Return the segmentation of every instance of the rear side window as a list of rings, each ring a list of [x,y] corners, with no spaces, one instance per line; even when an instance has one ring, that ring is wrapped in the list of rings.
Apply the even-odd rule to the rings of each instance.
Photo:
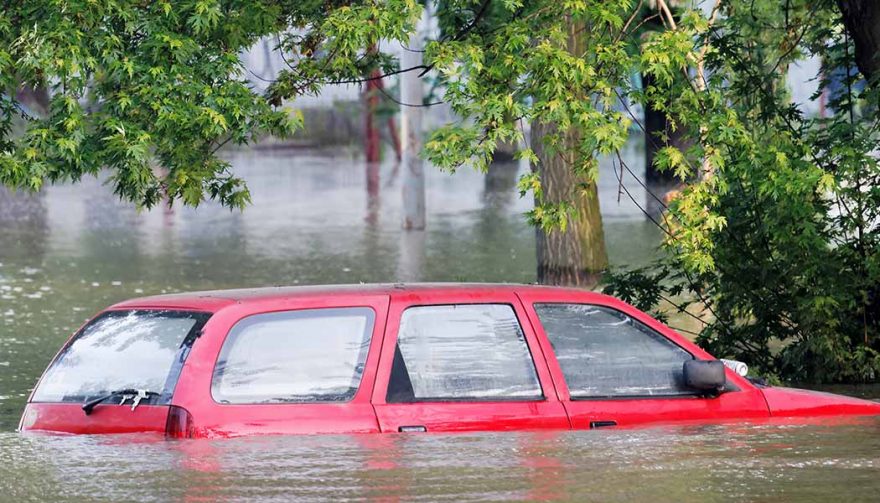
[[[233,327],[223,345],[212,379],[212,396],[219,403],[241,404],[317,402],[338,402],[350,400],[357,391],[364,369],[375,318],[372,308],[360,307],[305,310],[263,314],[247,317]]]
[[[536,304],[535,309],[554,350],[573,398],[690,395],[694,392],[685,386],[683,378],[683,362],[694,357],[661,335],[641,323],[618,311],[600,306],[572,304]]]
[[[119,390],[136,389],[160,393],[159,397],[151,399],[153,403],[169,403],[181,367],[192,342],[209,315],[204,313],[165,311],[133,310],[129,311],[109,311],[97,317],[83,328],[63,350],[45,373],[33,395],[33,402],[80,402]]]
[[[517,399],[536,400],[543,398],[535,368],[520,325],[511,306],[499,304],[457,305],[411,307],[403,312],[387,398],[387,402],[438,401],[511,400]]]

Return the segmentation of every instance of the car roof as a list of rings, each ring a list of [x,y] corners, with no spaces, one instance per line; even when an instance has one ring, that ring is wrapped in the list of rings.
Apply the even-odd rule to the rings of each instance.
[[[304,297],[354,295],[396,295],[408,293],[428,294],[432,292],[445,293],[460,291],[464,293],[537,290],[567,291],[581,294],[590,293],[581,289],[535,285],[500,283],[391,283],[387,284],[310,285],[306,286],[282,286],[188,292],[159,295],[130,299],[114,305],[110,309],[147,308],[190,309],[210,311],[217,311],[227,305]]]

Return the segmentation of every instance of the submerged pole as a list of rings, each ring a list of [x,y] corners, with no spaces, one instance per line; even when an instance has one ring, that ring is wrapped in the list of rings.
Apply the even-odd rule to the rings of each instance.
[[[402,187],[403,207],[403,228],[407,230],[420,230],[425,228],[426,220],[424,167],[420,155],[422,144],[422,135],[423,95],[422,82],[419,76],[421,69],[401,73],[400,85],[401,109],[400,134],[401,138],[403,177]],[[409,47],[403,49],[401,60],[401,68],[417,68],[423,64],[421,35],[417,30],[410,38]]]

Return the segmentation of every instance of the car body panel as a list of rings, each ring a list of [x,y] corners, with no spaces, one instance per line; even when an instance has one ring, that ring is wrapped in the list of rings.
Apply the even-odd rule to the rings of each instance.
[[[89,415],[85,414],[80,404],[72,403],[29,403],[25,408],[19,428],[25,430],[50,431],[75,434],[118,433],[165,432],[169,407],[161,405],[139,405],[132,411],[131,402],[121,405],[108,400],[108,404],[98,404]]]
[[[202,437],[224,437],[255,434],[340,433],[366,433],[379,431],[370,396],[374,384],[387,313],[389,296],[385,295],[347,295],[267,299],[260,302],[240,302],[225,308],[218,312],[205,324],[203,336],[194,346],[181,373],[172,404],[186,410],[192,416],[194,436]],[[344,307],[371,307],[375,314],[373,332],[360,385],[351,401],[343,403],[222,404],[215,402],[211,394],[211,381],[220,350],[229,332],[238,321],[252,315],[285,311]]]
[[[781,387],[767,387],[761,390],[767,402],[771,415],[775,417],[793,417],[843,415],[880,415],[880,403],[866,400],[823,392]]]
[[[424,429],[431,432],[456,431],[498,431],[516,429],[568,429],[570,424],[564,408],[559,401],[541,349],[533,333],[517,296],[512,291],[499,289],[473,289],[465,295],[455,291],[408,292],[393,295],[386,330],[386,335],[373,400],[381,431],[386,432],[397,432],[404,428]],[[409,307],[451,304],[510,304],[518,318],[535,364],[535,370],[545,398],[537,401],[471,401],[399,403],[386,403],[386,396],[402,313]]]

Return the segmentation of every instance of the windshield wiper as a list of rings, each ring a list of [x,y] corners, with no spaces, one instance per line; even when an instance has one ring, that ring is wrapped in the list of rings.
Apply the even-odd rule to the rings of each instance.
[[[134,389],[123,389],[113,391],[101,396],[85,402],[82,406],[82,409],[87,416],[91,414],[92,410],[99,404],[109,399],[121,396],[122,399],[118,405],[122,405],[128,400],[132,400],[132,411],[134,411],[142,399],[154,396],[159,396],[159,393],[151,391]]]

